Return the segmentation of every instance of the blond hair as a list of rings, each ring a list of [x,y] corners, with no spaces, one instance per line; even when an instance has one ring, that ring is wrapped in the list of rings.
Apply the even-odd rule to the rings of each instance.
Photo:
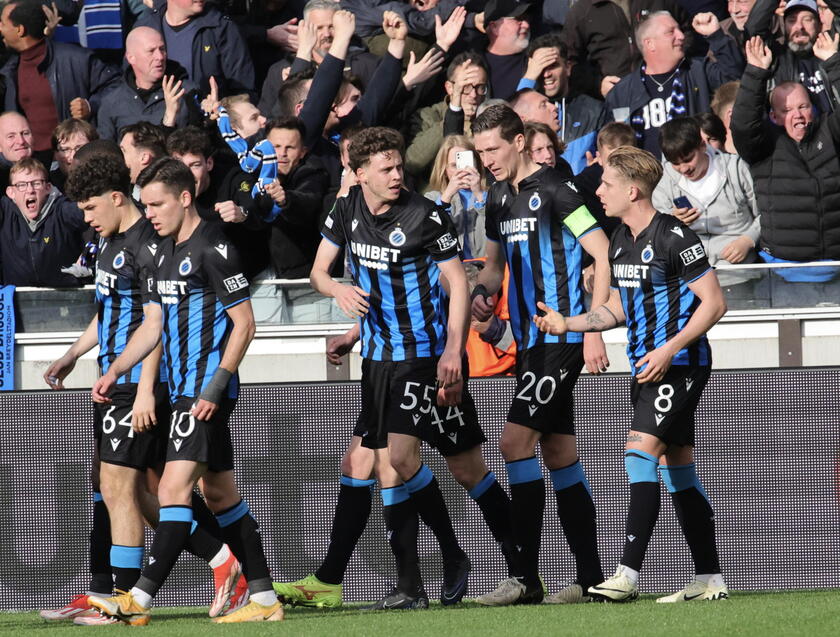
[[[484,170],[479,157],[471,140],[463,135],[450,135],[445,137],[441,146],[435,158],[429,183],[429,190],[443,193],[449,182],[446,171],[449,153],[452,148],[459,147],[472,152],[474,157],[475,167],[481,177],[481,189],[486,191],[486,185],[484,175]]]
[[[626,180],[637,186],[645,198],[650,198],[663,173],[662,166],[650,152],[631,146],[621,146],[612,151],[607,160],[607,165],[615,170]]]
[[[247,94],[238,94],[236,95],[228,96],[220,100],[220,105],[227,110],[231,126],[234,128],[239,128],[241,124],[240,118],[232,109],[232,107],[238,104],[250,104],[250,96]]]

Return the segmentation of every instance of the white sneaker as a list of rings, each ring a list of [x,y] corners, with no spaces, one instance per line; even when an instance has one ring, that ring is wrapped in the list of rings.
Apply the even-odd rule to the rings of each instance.
[[[607,601],[620,602],[635,601],[638,597],[638,585],[631,580],[625,573],[621,564],[614,575],[601,584],[589,587],[588,592],[591,596],[599,598]]]
[[[515,604],[524,595],[526,588],[524,584],[514,577],[510,577],[501,581],[495,590],[479,597],[475,601],[481,605],[490,606],[505,606]]]
[[[728,589],[726,585],[720,577],[715,577],[707,583],[695,579],[683,589],[673,594],[656,599],[656,603],[677,603],[695,601],[728,599]]]
[[[580,584],[574,583],[561,589],[556,593],[545,597],[544,602],[550,604],[574,604],[590,602],[592,599],[589,595],[585,594]]]

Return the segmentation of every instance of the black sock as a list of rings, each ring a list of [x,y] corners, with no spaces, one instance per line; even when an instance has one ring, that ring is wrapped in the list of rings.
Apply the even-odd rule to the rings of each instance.
[[[417,545],[419,523],[418,514],[413,500],[405,487],[401,485],[394,487],[381,489],[381,495],[383,502],[383,515],[391,548],[396,560],[398,579],[396,589],[411,596],[415,596],[424,589],[420,572]]]
[[[136,585],[140,589],[152,596],[154,596],[167,578],[188,540],[192,524],[192,509],[187,506],[165,506],[160,508],[159,521],[153,540],[149,561]]]
[[[526,586],[539,584],[538,563],[545,503],[545,486],[538,460],[533,455],[532,457],[506,463],[511,494],[511,507],[513,532],[519,551],[519,564],[522,571],[516,575],[525,579]]]
[[[111,566],[114,576],[114,585],[115,589],[125,592],[129,591],[136,583],[139,578],[141,573],[143,554],[143,546],[132,546],[112,545],[110,553],[110,558]]]
[[[209,510],[204,499],[198,493],[193,492],[192,498],[193,520],[207,533],[221,541],[222,536],[220,527],[215,515]]]
[[[586,591],[589,586],[601,583],[604,579],[597,545],[596,522],[596,512],[588,482],[580,462],[576,461],[573,465],[550,471],[555,493],[559,518],[571,551],[575,559],[577,576],[576,580]]]
[[[345,572],[354,550],[366,526],[372,507],[372,490],[375,480],[361,480],[342,475],[340,482],[340,489],[333,520],[328,550],[324,560],[314,575],[322,582],[329,584],[338,584],[342,583]]]
[[[258,531],[259,527],[256,521],[251,515],[247,504],[243,499],[236,505],[217,515],[223,538],[241,564],[251,594],[272,590],[272,583],[260,535]]]
[[[193,522],[192,529],[185,548],[189,552],[207,562],[213,559],[223,547],[221,539],[221,530],[215,517],[208,508],[205,502],[198,494],[194,492],[192,498]]]
[[[688,465],[659,467],[663,480],[671,495],[677,516],[691,553],[697,575],[717,574],[721,572],[715,538],[714,513],[696,473],[694,463]]]
[[[508,575],[512,577],[522,572],[518,562],[519,557],[513,533],[510,499],[498,482],[494,473],[490,470],[479,483],[469,493],[479,507],[491,533],[500,547],[508,568]]]
[[[465,554],[461,548],[455,535],[447,508],[438,484],[432,472],[428,466],[423,464],[414,476],[404,484],[409,493],[419,515],[422,520],[432,531],[438,540],[444,562],[452,563],[463,558]]]
[[[106,594],[110,596],[113,590],[113,578],[110,563],[111,535],[110,518],[105,504],[100,492],[94,491],[93,496],[93,521],[89,538],[89,565],[91,577],[88,590],[93,593]]]

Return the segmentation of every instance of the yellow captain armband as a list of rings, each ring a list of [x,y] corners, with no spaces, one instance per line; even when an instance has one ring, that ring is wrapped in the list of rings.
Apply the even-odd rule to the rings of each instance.
[[[565,218],[563,222],[576,238],[578,238],[598,225],[597,221],[585,205],[581,205]]]

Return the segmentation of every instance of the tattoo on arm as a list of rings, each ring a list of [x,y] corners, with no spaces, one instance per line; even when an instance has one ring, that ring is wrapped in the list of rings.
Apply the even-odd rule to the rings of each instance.
[[[627,437],[627,442],[641,442],[643,439],[641,435],[636,433],[630,433]]]
[[[609,329],[618,325],[619,321],[606,305],[603,305],[598,308],[587,313],[586,318],[587,331],[603,331]],[[605,310],[609,317],[602,314],[600,310]],[[612,322],[608,321],[611,316]]]

